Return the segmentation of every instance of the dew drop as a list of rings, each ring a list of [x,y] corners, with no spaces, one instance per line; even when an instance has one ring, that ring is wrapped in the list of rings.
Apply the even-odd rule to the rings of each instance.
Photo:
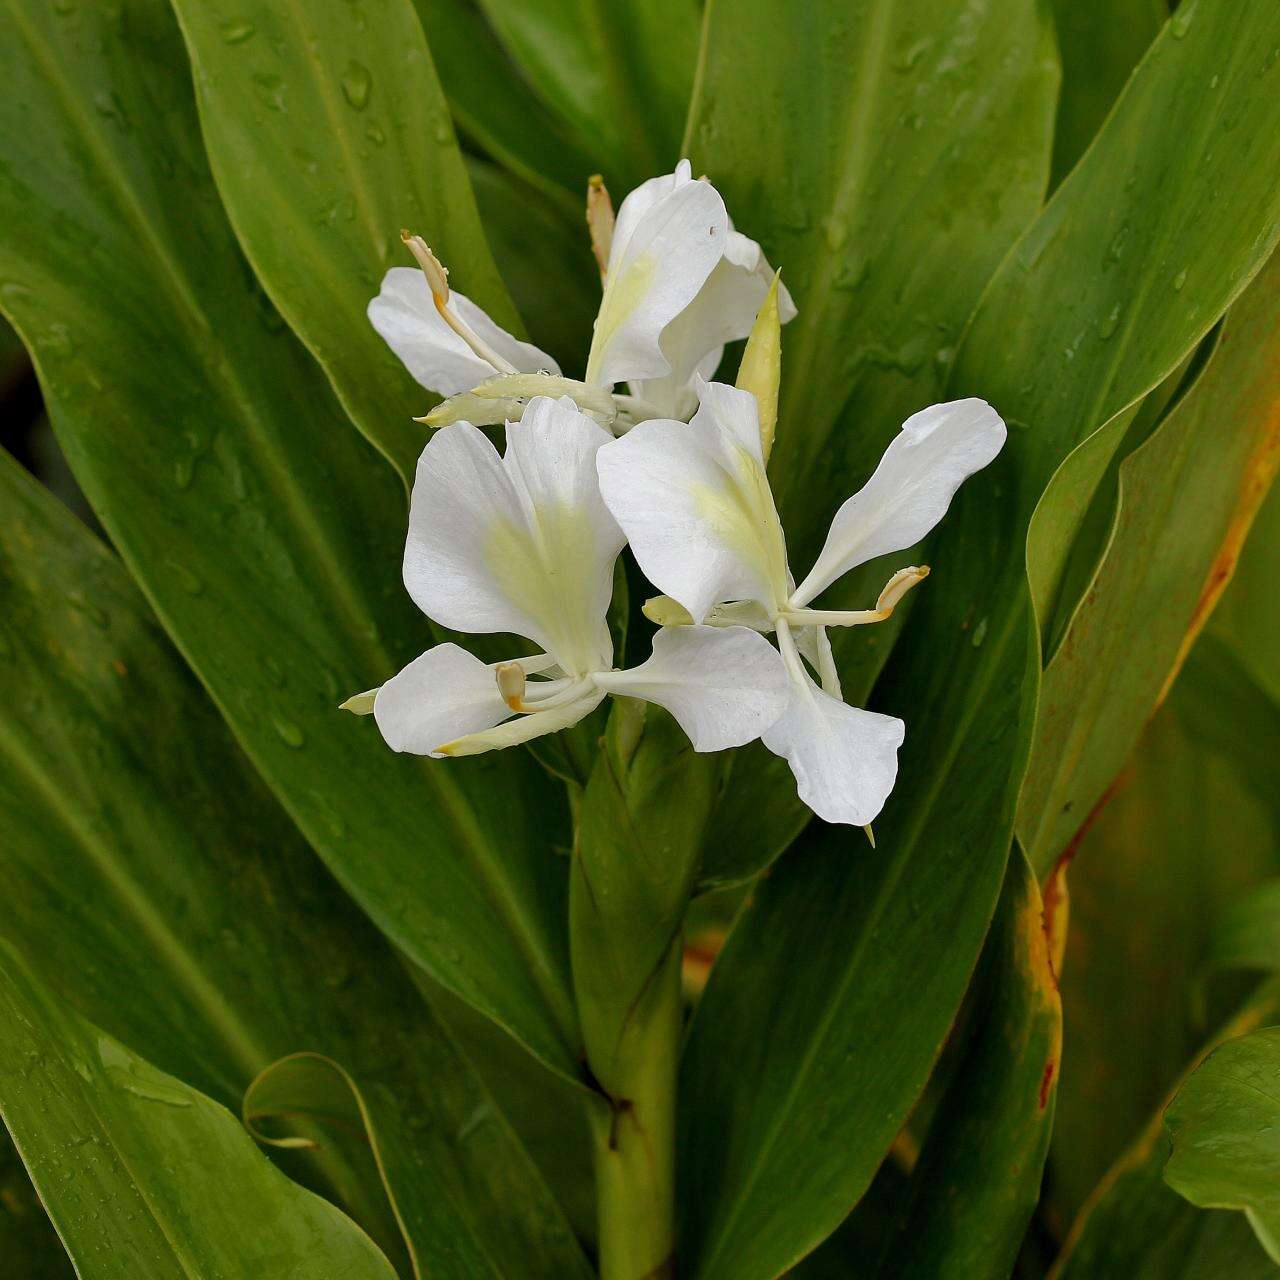
[[[305,735],[302,729],[291,721],[277,715],[272,717],[272,725],[282,742],[287,746],[294,749],[300,749],[305,744]]]
[[[201,594],[204,589],[204,581],[186,566],[178,562],[170,561],[168,566],[174,577],[183,590],[193,596]]]
[[[1117,329],[1119,323],[1121,308],[1118,302],[1103,320],[1099,322],[1098,329],[1099,336],[1105,340],[1113,336]]]
[[[256,28],[252,22],[245,20],[229,20],[222,25],[221,32],[224,42],[231,44],[238,44],[246,42],[255,34]]]
[[[371,74],[365,66],[354,60],[350,60],[341,77],[341,86],[348,103],[357,110],[363,110],[368,102],[372,86]]]
[[[1183,288],[1186,282],[1187,276],[1187,271],[1184,267],[1173,279],[1172,286],[1175,292],[1180,292]]]
[[[368,140],[376,145],[381,145],[385,143],[386,139],[386,135],[382,128],[375,123],[371,123],[366,126],[365,135]]]
[[[975,649],[981,647],[986,637],[988,626],[988,619],[984,617],[978,623],[974,630],[971,640],[971,644]]]
[[[1170,35],[1174,39],[1181,40],[1186,36],[1194,18],[1194,5],[1183,5],[1170,21],[1169,26]]]

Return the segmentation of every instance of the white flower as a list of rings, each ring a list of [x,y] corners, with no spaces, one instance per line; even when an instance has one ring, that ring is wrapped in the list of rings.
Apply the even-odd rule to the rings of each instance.
[[[421,385],[450,399],[423,419],[436,427],[464,419],[480,426],[517,417],[530,395],[567,394],[599,421],[625,426],[644,417],[687,417],[697,403],[692,380],[715,373],[726,343],[746,337],[774,275],[758,244],[734,230],[720,195],[707,180],[693,180],[689,163],[682,160],[673,173],[648,180],[625,197],[614,222],[603,187],[593,179],[588,203],[593,245],[602,263],[602,298],[583,382],[562,377],[553,358],[507,333],[466,297],[450,290],[445,271],[420,237],[404,236],[422,269],[392,268],[369,308],[369,319]],[[784,323],[797,313],[784,287],[778,300]],[[618,384],[628,384],[629,392],[612,394]],[[530,374],[552,375],[539,383]]]
[[[615,670],[607,618],[615,560],[625,540],[599,495],[595,458],[610,436],[566,399],[531,399],[520,422],[508,424],[505,456],[472,424],[462,423],[431,438],[417,466],[404,563],[404,585],[424,613],[445,627],[470,633],[516,633],[540,647],[540,654],[488,665],[452,642],[431,648],[380,688],[343,705],[373,714],[387,743],[396,750],[439,756],[467,756],[567,728],[587,715],[611,692],[655,702],[671,712],[698,751],[719,750],[749,742],[773,723],[785,708],[789,690],[772,648],[760,634],[743,627],[691,627],[657,635],[651,658],[630,671]]]
[[[597,460],[602,494],[647,577],[686,611],[694,624],[745,625],[774,632],[793,688],[785,714],[762,735],[766,747],[789,760],[802,798],[824,820],[865,825],[878,813],[894,784],[904,727],[900,720],[845,705],[825,628],[881,621],[928,570],[911,566],[893,575],[872,611],[828,611],[808,607],[824,589],[849,570],[882,555],[912,547],[940,521],[963,480],[992,461],[1005,441],[1005,425],[991,407],[977,398],[933,406],[909,418],[865,486],[839,508],[817,563],[797,588],[788,568],[785,541],[764,467],[755,397],[719,383],[699,384],[700,407],[690,423],[649,420],[600,450]],[[801,655],[821,674],[820,687],[807,671]]]

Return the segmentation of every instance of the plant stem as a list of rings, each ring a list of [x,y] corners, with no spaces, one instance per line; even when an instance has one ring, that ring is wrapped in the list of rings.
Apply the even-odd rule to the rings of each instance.
[[[614,1053],[608,1086],[613,1105],[603,1101],[591,1114],[598,1203],[599,1267],[602,1280],[670,1280],[674,1275],[674,1154],[676,1079],[683,1010],[681,984],[681,943],[678,935],[628,1019]]]

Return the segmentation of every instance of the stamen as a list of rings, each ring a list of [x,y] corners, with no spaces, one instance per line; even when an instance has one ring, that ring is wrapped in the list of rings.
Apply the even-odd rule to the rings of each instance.
[[[832,648],[825,627],[815,627],[815,634],[820,678],[823,691],[837,699],[843,701],[842,687]]]
[[[424,240],[402,228],[401,238],[420,266],[428,283],[436,309],[444,321],[471,349],[475,354],[488,363],[499,373],[514,374],[518,372],[515,367],[496,352],[454,313],[449,306],[450,294],[447,269],[439,261]]]
[[[610,196],[600,174],[594,174],[589,178],[586,207],[586,218],[593,252],[603,281],[607,273],[615,221],[615,215]]]
[[[873,624],[887,620],[907,593],[930,574],[928,566],[911,566],[896,572],[882,590],[874,610],[848,611],[795,608],[785,609],[784,616],[794,625],[837,626],[853,626]]]
[[[929,566],[910,566],[895,573],[883,589],[877,601],[876,612],[883,612],[887,617],[907,593],[930,574]]]
[[[505,662],[497,665],[495,669],[496,682],[500,693],[509,708],[517,712],[524,710],[523,700],[526,687],[525,673],[519,662]]]

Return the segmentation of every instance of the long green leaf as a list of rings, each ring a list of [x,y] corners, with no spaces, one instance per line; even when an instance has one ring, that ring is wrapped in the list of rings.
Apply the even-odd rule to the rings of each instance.
[[[400,484],[339,413],[324,380],[258,291],[223,219],[202,156],[176,25],[161,0],[128,0],[116,10],[87,5],[66,13],[33,0],[16,0],[0,11],[0,57],[9,89],[0,105],[0,162],[8,176],[0,186],[0,299],[32,351],[59,438],[87,495],[154,607],[270,785],[339,878],[400,948],[570,1078],[577,1077],[577,1035],[568,978],[564,865],[550,849],[562,831],[564,801],[533,762],[516,753],[456,769],[390,754],[372,726],[335,709],[346,693],[378,683],[429,643],[427,628],[398,582],[404,523]]]
[[[698,1010],[684,1069],[688,1219],[684,1243],[697,1277],[773,1277],[829,1232],[864,1189],[920,1089],[950,1023],[998,892],[1010,835],[1018,777],[1029,745],[1029,702],[1039,665],[1022,552],[1032,509],[1054,469],[1078,441],[1149,390],[1179,365],[1267,256],[1280,226],[1280,190],[1261,174],[1280,141],[1280,73],[1259,52],[1280,45],[1280,9],[1259,0],[1230,8],[1194,3],[1164,34],[1132,82],[1094,148],[1006,261],[986,294],[957,357],[950,390],[987,396],[1015,427],[1004,458],[963,492],[938,540],[946,560],[921,596],[878,690],[879,704],[908,722],[898,789],[877,825],[878,853],[855,853],[843,832],[822,832],[769,877],[741,918]],[[1181,306],[1156,289],[1187,264]],[[1195,89],[1217,75],[1212,112]],[[825,928],[852,942],[813,949]],[[1106,332],[1107,316],[1127,305],[1127,325]]]
[[[1044,674],[1035,742],[1019,805],[1019,834],[1039,875],[1044,875],[1117,774],[1227,584],[1249,528],[1280,461],[1280,257],[1266,267],[1229,313],[1222,337],[1202,376],[1157,431],[1119,467],[1119,508],[1104,557]],[[1052,485],[1040,503],[1041,513],[1058,498]]]
[[[1054,185],[1068,173],[1092,140],[1127,79],[1168,16],[1166,0],[1052,0],[1062,62],[1062,86],[1055,129],[1053,169]]]
[[[160,1071],[57,1001],[5,945],[0,943],[0,1111],[81,1277],[88,1280],[274,1275],[320,1280],[340,1275],[355,1280],[393,1280],[395,1272],[370,1239],[336,1209],[276,1171],[232,1114],[193,1088]]]
[[[0,1254],[26,1280],[73,1280],[75,1271],[7,1133],[0,1129]]]
[[[783,332],[784,375],[778,434],[770,468],[796,570],[802,571],[816,552],[837,504],[862,483],[906,415],[939,398],[961,329],[1012,237],[1025,227],[1040,205],[1046,182],[1058,72],[1047,8],[1027,0],[827,0],[801,5],[779,0],[709,0],[698,84],[686,141],[696,169],[709,173],[744,232],[761,240],[795,296],[800,315]]]
[[[1273,486],[1270,497],[1263,504],[1230,586],[1212,620],[1210,628],[1212,635],[1230,647],[1251,678],[1268,694],[1273,704],[1280,705],[1280,592],[1275,591],[1275,583],[1280,577],[1280,491]]]
[[[115,557],[8,460],[0,458],[0,703],[0,867],[8,894],[4,932],[59,993],[95,1023],[225,1105],[237,1108],[248,1082],[277,1058],[299,1049],[326,1055],[368,1096],[383,1128],[395,1129],[381,1168],[415,1257],[433,1277],[581,1275],[585,1264],[558,1209],[472,1069],[421,999],[394,952],[333,883],[240,755],[214,710],[182,667]],[[402,1241],[372,1170],[327,1142],[316,1159],[325,1184],[397,1259]]]
[[[1069,1219],[1157,1106],[1202,1040],[1206,1024],[1193,1005],[1193,990],[1228,907],[1252,886],[1280,873],[1280,846],[1273,817],[1280,749],[1280,724],[1268,734],[1245,731],[1232,750],[1212,741],[1187,717],[1188,703],[1206,681],[1204,655],[1198,647],[1168,701],[1148,727],[1126,767],[1115,794],[1079,840],[1068,870],[1071,922],[1062,982],[1065,1017],[1065,1070],[1058,1094],[1057,1129],[1050,1161],[1054,1211]],[[1245,771],[1250,755],[1267,762],[1268,776],[1253,788]],[[1205,690],[1217,715],[1238,726],[1228,704],[1212,692],[1215,680]],[[1227,995],[1225,982],[1212,989]]]
[[[838,504],[867,479],[886,444],[909,414],[940,398],[957,339],[999,257],[1039,207],[1047,176],[1057,72],[1048,11],[1025,0],[929,0],[926,4],[886,0],[831,0],[797,6],[782,0],[709,0],[698,84],[685,143],[695,165],[713,178],[742,230],[760,239],[798,301],[799,315],[783,332],[782,404],[770,471],[797,572],[810,562]],[[758,746],[737,754],[705,861],[705,885],[733,883],[756,873],[788,845],[807,820],[783,763]],[[903,609],[891,622],[834,636],[846,694],[855,702],[865,698],[909,613]],[[829,596],[832,607],[867,607],[896,563],[853,573]]]
[[[1009,861],[1004,888],[973,988],[974,1008],[961,1068],[949,1085],[912,1174],[897,1221],[884,1246],[877,1275],[886,1278],[914,1275],[961,1280],[1008,1280],[1040,1190],[1040,1182],[1052,1127],[1062,1043],[1062,1012],[1043,901],[1027,859],[1017,851]]]
[[[696,0],[650,0],[629,4],[608,0],[541,0],[537,5],[518,0],[479,0],[480,6],[531,87],[570,130],[581,149],[595,158],[595,164],[618,188],[619,195],[645,179],[674,168],[692,85],[698,45],[698,9]]]
[[[194,66],[203,133],[218,186],[242,245],[273,302],[325,369],[341,401],[366,436],[409,478],[426,438],[411,418],[426,411],[428,399],[365,318],[365,309],[388,267],[413,265],[398,236],[405,226],[424,236],[453,271],[457,286],[507,326],[516,319],[485,242],[446,104],[412,0],[369,0],[361,6],[288,0],[244,0],[229,11],[197,0],[173,0]]]
[[[1280,1027],[1270,1027],[1223,1043],[1189,1076],[1164,1112],[1164,1123],[1173,1149],[1164,1170],[1165,1181],[1184,1197],[1200,1207],[1241,1209],[1274,1263],[1280,1264],[1280,1151],[1273,1137],[1280,1125]]]
[[[385,1078],[365,1086],[333,1058],[305,1051],[275,1062],[254,1080],[244,1098],[245,1121],[258,1133],[269,1120],[282,1121],[287,1129],[296,1130],[300,1121],[312,1121],[322,1137],[292,1135],[268,1139],[289,1148],[338,1141],[368,1143],[412,1254],[415,1276],[474,1280],[587,1280],[593,1273],[567,1230],[551,1216],[532,1215],[528,1161],[512,1160],[512,1147],[490,1101],[450,1079],[450,1062],[420,1055],[398,1059]],[[419,1106],[422,1082],[443,1099],[452,1133],[439,1132],[440,1116],[424,1115]],[[455,1142],[468,1153],[468,1160],[449,1159],[449,1147]]]
[[[505,169],[537,188],[563,212],[581,216],[587,178],[595,171],[590,155],[572,141],[567,130],[533,93],[471,0],[414,0],[457,127]],[[483,196],[476,191],[484,215]],[[578,358],[585,361],[585,347]]]
[[[1276,1270],[1239,1214],[1196,1210],[1167,1186],[1161,1175],[1170,1150],[1161,1128],[1161,1105],[1106,1174],[1071,1227],[1062,1252],[1050,1272],[1050,1280],[1270,1280]],[[1221,1040],[1243,1035],[1273,1021],[1280,1010],[1280,986],[1273,982],[1260,989],[1199,1054],[1199,1059]]]

